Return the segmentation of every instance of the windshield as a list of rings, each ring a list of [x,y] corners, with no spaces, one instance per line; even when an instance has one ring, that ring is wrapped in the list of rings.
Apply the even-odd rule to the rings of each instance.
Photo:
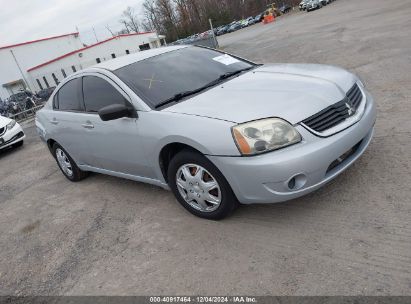
[[[233,57],[210,49],[198,47],[188,47],[143,60],[118,69],[114,73],[136,93],[141,98],[150,106],[154,108],[178,94],[199,89],[214,81],[218,80],[222,75],[245,69],[252,68],[254,64]]]

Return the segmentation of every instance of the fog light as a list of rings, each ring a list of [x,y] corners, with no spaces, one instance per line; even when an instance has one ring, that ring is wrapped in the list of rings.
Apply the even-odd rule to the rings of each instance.
[[[290,190],[297,190],[302,189],[305,185],[307,181],[307,177],[303,174],[299,174],[294,176],[287,182],[287,185]]]
[[[296,181],[294,177],[288,182],[288,185],[289,189],[294,189]]]

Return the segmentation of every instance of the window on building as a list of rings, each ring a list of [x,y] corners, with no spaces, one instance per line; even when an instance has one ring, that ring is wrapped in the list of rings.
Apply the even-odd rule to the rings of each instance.
[[[56,85],[60,84],[59,83],[59,80],[58,79],[54,73],[52,73],[52,76]]]
[[[82,101],[81,90],[81,78],[76,78],[64,84],[64,85],[58,92],[57,100],[55,101],[54,106],[60,110],[67,111],[84,111],[84,106]]]
[[[111,56],[113,59],[117,57],[116,56],[113,52],[111,55]]]
[[[127,50],[125,51],[127,55],[131,53],[129,52],[131,51]]]
[[[73,66],[71,66],[73,72],[75,73],[76,72],[76,68],[73,64]]]
[[[44,75],[43,80],[47,88],[50,88],[50,86],[45,76]]]
[[[36,79],[36,81],[41,91],[42,89],[43,91],[43,87],[39,79]]]
[[[96,58],[96,62],[98,63],[102,63],[101,62],[100,58]]]
[[[65,79],[67,77],[66,73],[64,69],[61,69],[62,74]]]
[[[86,108],[86,112],[98,112],[102,108],[109,105],[116,104],[128,104],[128,103],[122,94],[110,84],[106,81],[101,78],[94,76],[87,76],[83,78],[83,91],[84,101]]]
[[[141,51],[148,50],[150,49],[150,45],[147,43],[148,44],[143,44],[139,46],[139,47]]]

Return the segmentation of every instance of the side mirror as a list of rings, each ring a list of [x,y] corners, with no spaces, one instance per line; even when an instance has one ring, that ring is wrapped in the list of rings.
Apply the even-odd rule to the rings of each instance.
[[[131,117],[131,110],[124,105],[120,104],[113,104],[108,106],[104,107],[98,111],[98,113],[100,117],[103,121],[109,121],[119,119],[125,117]]]

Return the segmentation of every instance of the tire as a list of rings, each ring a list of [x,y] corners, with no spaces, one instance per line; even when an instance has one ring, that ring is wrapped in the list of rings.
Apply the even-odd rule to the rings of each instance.
[[[80,170],[74,161],[68,153],[59,144],[55,143],[52,148],[52,152],[61,171],[65,177],[69,180],[73,182],[77,182],[83,179],[88,176],[88,172]]]
[[[238,205],[238,201],[226,179],[216,166],[200,153],[189,150],[183,150],[173,157],[169,164],[167,172],[168,180],[170,188],[181,205],[191,213],[201,218],[212,220],[220,220],[226,217],[232,213]],[[213,186],[215,181],[216,186]],[[177,179],[179,184],[177,186]]]

